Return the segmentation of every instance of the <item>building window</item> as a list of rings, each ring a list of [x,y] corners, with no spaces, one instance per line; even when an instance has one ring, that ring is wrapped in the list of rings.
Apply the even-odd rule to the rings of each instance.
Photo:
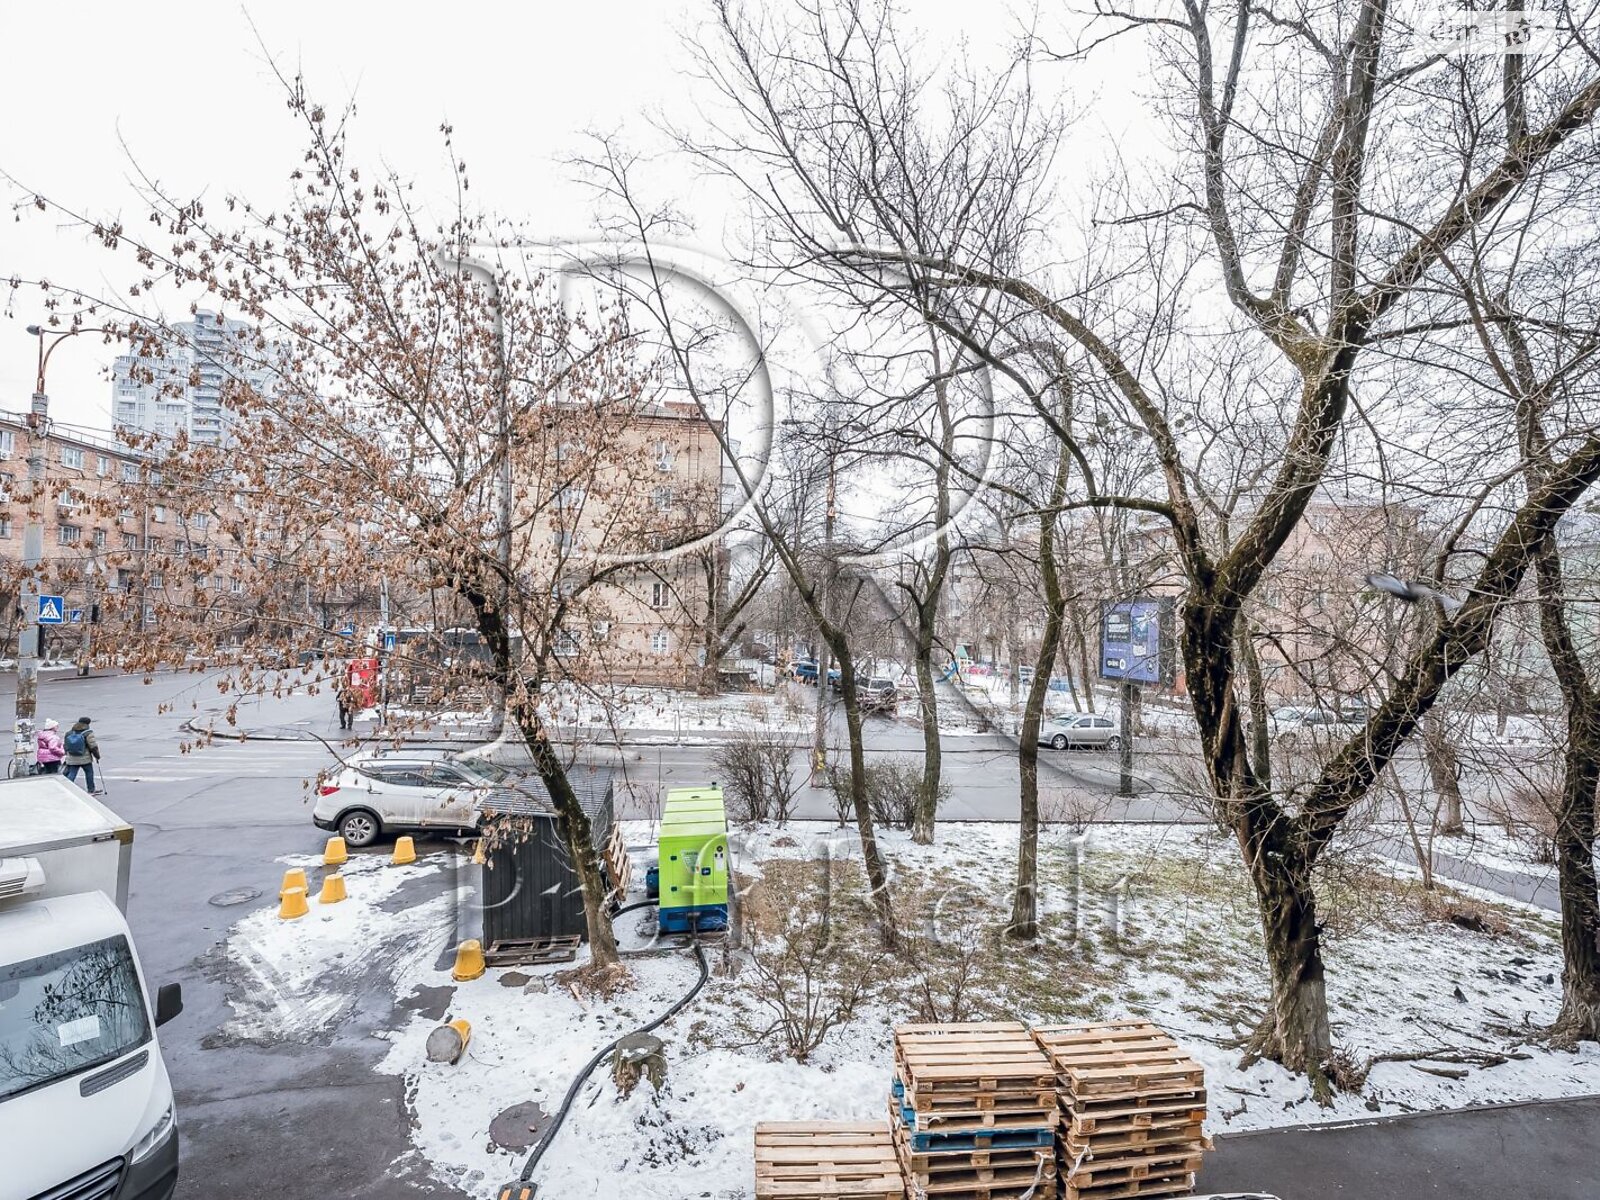
[[[8,518],[0,518],[0,538],[8,538],[12,536],[12,521]]]
[[[658,511],[669,511],[673,503],[673,488],[665,486],[660,486],[653,489],[652,494],[652,505]]]
[[[80,542],[82,534],[81,526],[63,524],[58,527],[58,544],[63,545],[73,545]]]
[[[603,641],[607,639],[609,635],[611,626],[609,621],[598,620],[593,622],[592,628],[595,640],[599,641]]]
[[[124,482],[137,482],[139,477],[139,471],[138,464],[131,462],[123,462],[121,466],[121,480]]]
[[[116,574],[115,587],[119,590],[126,590],[130,589],[133,583],[133,573],[131,569],[127,568],[119,568]]]
[[[670,600],[670,588],[663,582],[657,581],[652,583],[650,604],[652,608],[661,609],[668,607]]]
[[[568,511],[581,508],[585,499],[585,492],[583,488],[568,486],[560,489],[555,496],[556,507],[561,510]]]
[[[154,588],[160,588],[164,586],[164,577],[162,571],[151,571],[148,575],[148,586]]]
[[[244,590],[243,580],[237,578],[230,579],[230,590],[234,595],[242,594]]]
[[[572,657],[578,655],[580,648],[579,636],[574,632],[569,630],[557,630],[554,645],[554,654],[559,657]]]
[[[151,511],[151,519],[156,523],[164,523],[166,519],[166,510],[164,506],[158,505],[154,505]]]
[[[106,548],[107,542],[107,530],[100,528],[93,530],[93,544],[96,549],[102,549]]]
[[[670,649],[670,633],[664,629],[658,629],[652,634],[650,643],[652,652],[658,654],[667,653]]]
[[[63,446],[60,453],[60,462],[62,466],[72,468],[81,469],[84,464],[84,453],[82,449],[73,447]]]
[[[164,551],[164,544],[161,538],[151,537],[146,540],[146,549],[151,552],[158,553]]]
[[[673,470],[674,464],[674,457],[671,444],[665,440],[659,440],[655,443],[654,450],[655,467],[658,471],[669,472]]]
[[[139,538],[137,534],[123,533],[121,536],[122,549],[130,551],[137,551],[139,548]]]
[[[0,456],[11,457],[15,452],[15,436],[14,431],[6,430],[0,430]]]
[[[208,529],[209,519],[206,514],[196,514],[190,519],[190,523],[193,529],[200,532],[204,532]]]
[[[13,475],[8,473],[0,473],[0,502],[11,502],[15,480]]]
[[[104,478],[110,476],[112,461],[109,456],[102,454],[97,456],[96,472],[99,477]]]
[[[577,534],[575,530],[565,529],[567,530],[557,530],[552,533],[552,542],[560,551],[565,552],[575,549],[577,542]]]
[[[564,462],[582,454],[586,449],[586,444],[580,440],[560,442],[556,450],[556,461]]]

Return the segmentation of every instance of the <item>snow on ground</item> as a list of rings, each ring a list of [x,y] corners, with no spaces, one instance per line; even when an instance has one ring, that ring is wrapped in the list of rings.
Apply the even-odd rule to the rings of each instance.
[[[704,697],[688,691],[660,688],[624,688],[604,703],[592,695],[569,693],[555,699],[555,711],[561,723],[576,726],[691,732],[706,729],[777,729],[800,730],[810,727],[813,691],[789,684],[774,693],[734,693]]]
[[[1600,1049],[1555,1053],[1528,1036],[1557,1013],[1561,965],[1558,926],[1550,913],[1446,893],[1427,899],[1406,866],[1355,856],[1321,884],[1335,1043],[1359,1066],[1382,1055],[1434,1055],[1433,1059],[1373,1063],[1364,1088],[1319,1109],[1304,1081],[1266,1062],[1242,1070],[1233,1042],[1259,1011],[1266,983],[1253,904],[1232,843],[1202,826],[1094,826],[1080,836],[1053,826],[1041,836],[1041,942],[1025,953],[992,937],[963,942],[968,931],[998,928],[1018,842],[1016,825],[946,824],[935,847],[916,846],[900,831],[882,834],[903,930],[914,948],[905,960],[879,960],[864,922],[855,836],[822,821],[736,831],[732,857],[742,879],[745,913],[772,945],[774,919],[829,912],[837,923],[827,969],[844,981],[859,972],[873,980],[853,1014],[802,1064],[760,1035],[771,1020],[744,956],[711,951],[712,977],[696,1001],[659,1031],[669,1050],[668,1084],[658,1098],[647,1083],[620,1100],[604,1064],[584,1089],[538,1170],[565,1197],[609,1197],[620,1190],[653,1197],[748,1197],[753,1126],[763,1120],[879,1118],[892,1074],[891,1027],[917,1017],[918,969],[943,986],[942,964],[965,943],[977,947],[965,1018],[1052,1021],[1145,1017],[1170,1030],[1207,1068],[1212,1133],[1600,1091]],[[380,856],[360,856],[344,868],[351,899],[284,923],[270,902],[238,923],[224,950],[240,984],[224,1034],[264,1043],[329,1037],[374,986],[402,1001],[421,987],[447,989],[449,1018],[466,1017],[473,1029],[467,1055],[456,1065],[427,1063],[423,1043],[438,1021],[397,1004],[381,1071],[402,1076],[417,1161],[470,1196],[488,1197],[519,1172],[524,1156],[492,1145],[489,1123],[508,1106],[535,1099],[553,1112],[577,1072],[601,1046],[664,1012],[698,977],[693,958],[683,950],[629,957],[635,983],[611,999],[575,994],[552,978],[562,967],[523,968],[548,990],[502,986],[503,970],[457,986],[439,965],[460,898],[437,861],[396,868]],[[651,917],[636,911],[618,921],[623,946],[648,946]],[[1444,919],[1450,905],[1470,905],[1497,933],[1474,933]],[[628,844],[646,847],[655,834],[649,822],[625,823]],[[314,890],[322,872],[314,857],[281,860],[308,869]],[[1463,1079],[1442,1078],[1418,1067],[1467,1072]]]
[[[437,955],[443,944],[430,932],[425,945],[418,935],[446,923],[454,906],[454,895],[438,894],[419,905],[394,910],[385,907],[404,884],[441,872],[437,862],[392,867],[385,856],[357,856],[342,867],[348,899],[324,906],[315,899],[323,877],[332,871],[322,868],[320,856],[299,855],[279,859],[285,868],[305,868],[310,885],[309,914],[296,919],[280,919],[276,900],[235,924],[223,947],[233,1016],[220,1031],[227,1037],[268,1044],[285,1040],[312,1040],[330,1033],[358,1002],[358,981],[370,980],[375,970],[390,978],[408,967],[413,954]]]

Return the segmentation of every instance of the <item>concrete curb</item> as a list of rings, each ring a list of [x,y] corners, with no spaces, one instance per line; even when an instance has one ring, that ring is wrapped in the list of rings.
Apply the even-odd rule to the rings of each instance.
[[[1302,1123],[1231,1132],[1222,1131],[1212,1135],[1217,1142],[1244,1140],[1291,1132],[1322,1133],[1353,1129],[1360,1129],[1481,1113],[1563,1105],[1572,1103],[1600,1101],[1600,1094],[1585,1094],[1490,1103],[1454,1108],[1424,1110],[1376,1115],[1369,1118],[1358,1118],[1320,1123]]]

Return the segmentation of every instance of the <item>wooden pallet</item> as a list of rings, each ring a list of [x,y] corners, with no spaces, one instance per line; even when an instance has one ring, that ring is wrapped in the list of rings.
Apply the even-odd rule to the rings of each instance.
[[[755,1126],[755,1200],[904,1200],[905,1192],[890,1128],[885,1122],[767,1122]]]
[[[1206,1092],[1198,1091],[1172,1097],[1141,1097],[1135,1100],[1094,1105],[1075,1105],[1070,1097],[1063,1095],[1062,1102],[1064,1135],[1082,1139],[1092,1135],[1123,1136],[1133,1132],[1166,1130],[1204,1121],[1206,1114]]]
[[[620,826],[613,825],[605,847],[603,859],[612,887],[611,897],[614,904],[621,904],[628,894],[632,877],[632,861],[625,844]]]
[[[937,1104],[936,1097],[971,1098],[981,1095],[1016,1095],[1053,1089],[1056,1082],[1054,1067],[1023,1025],[1012,1023],[936,1025],[905,1025],[895,1028],[894,1049],[897,1069],[912,1108],[919,1108],[918,1099]]]
[[[1064,1096],[1071,1096],[1076,1105],[1117,1100],[1135,1100],[1145,1097],[1191,1095],[1204,1086],[1204,1068],[1154,1025],[1132,1022],[1113,1025],[1043,1027],[1034,1031],[1035,1038],[1049,1056]]]
[[[1043,1116],[1033,1118],[1033,1124],[1002,1121],[986,1126],[935,1123],[935,1128],[918,1128],[916,1123],[919,1118],[891,1095],[888,1100],[891,1125],[908,1136],[913,1153],[922,1154],[989,1152],[1050,1147],[1055,1143],[1055,1113],[1049,1114],[1049,1125]]]
[[[1199,1169],[1201,1161],[1199,1145],[1180,1148],[1176,1153],[1151,1153],[1064,1164],[1063,1177],[1068,1185],[1082,1189],[1131,1183],[1150,1178],[1159,1179],[1191,1174]]]
[[[522,939],[503,939],[495,941],[484,952],[485,964],[493,967],[542,964],[575,960],[582,938],[578,935]]]
[[[1179,1197],[1191,1195],[1194,1185],[1194,1177],[1188,1173],[1183,1175],[1154,1177],[1123,1183],[1112,1183],[1101,1186],[1075,1186],[1071,1181],[1064,1184],[1061,1191],[1062,1200],[1154,1200],[1159,1197]]]

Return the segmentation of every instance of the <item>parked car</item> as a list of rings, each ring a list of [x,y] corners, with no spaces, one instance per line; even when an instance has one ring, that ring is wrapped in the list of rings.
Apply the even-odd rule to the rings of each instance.
[[[887,677],[875,676],[866,678],[858,683],[858,698],[860,706],[867,711],[889,711],[896,707],[899,696],[899,690],[894,680]]]
[[[1330,737],[1342,736],[1365,720],[1364,710],[1358,718],[1353,710],[1338,711],[1314,706],[1283,706],[1271,711],[1268,720],[1269,731],[1274,739],[1292,742],[1299,737],[1315,737],[1320,734]]]
[[[791,675],[801,683],[815,685],[818,679],[819,665],[815,660],[799,660],[791,664],[790,671]]]
[[[1122,743],[1119,726],[1115,717],[1088,714],[1068,714],[1045,721],[1041,726],[1038,743],[1060,751],[1071,747],[1088,747],[1119,750]]]
[[[410,832],[471,833],[477,829],[485,801],[508,790],[515,782],[512,771],[468,753],[448,754],[439,751],[410,753],[372,753],[353,756],[321,781],[312,821],[321,829],[337,832],[351,848],[366,847],[384,836]]]

